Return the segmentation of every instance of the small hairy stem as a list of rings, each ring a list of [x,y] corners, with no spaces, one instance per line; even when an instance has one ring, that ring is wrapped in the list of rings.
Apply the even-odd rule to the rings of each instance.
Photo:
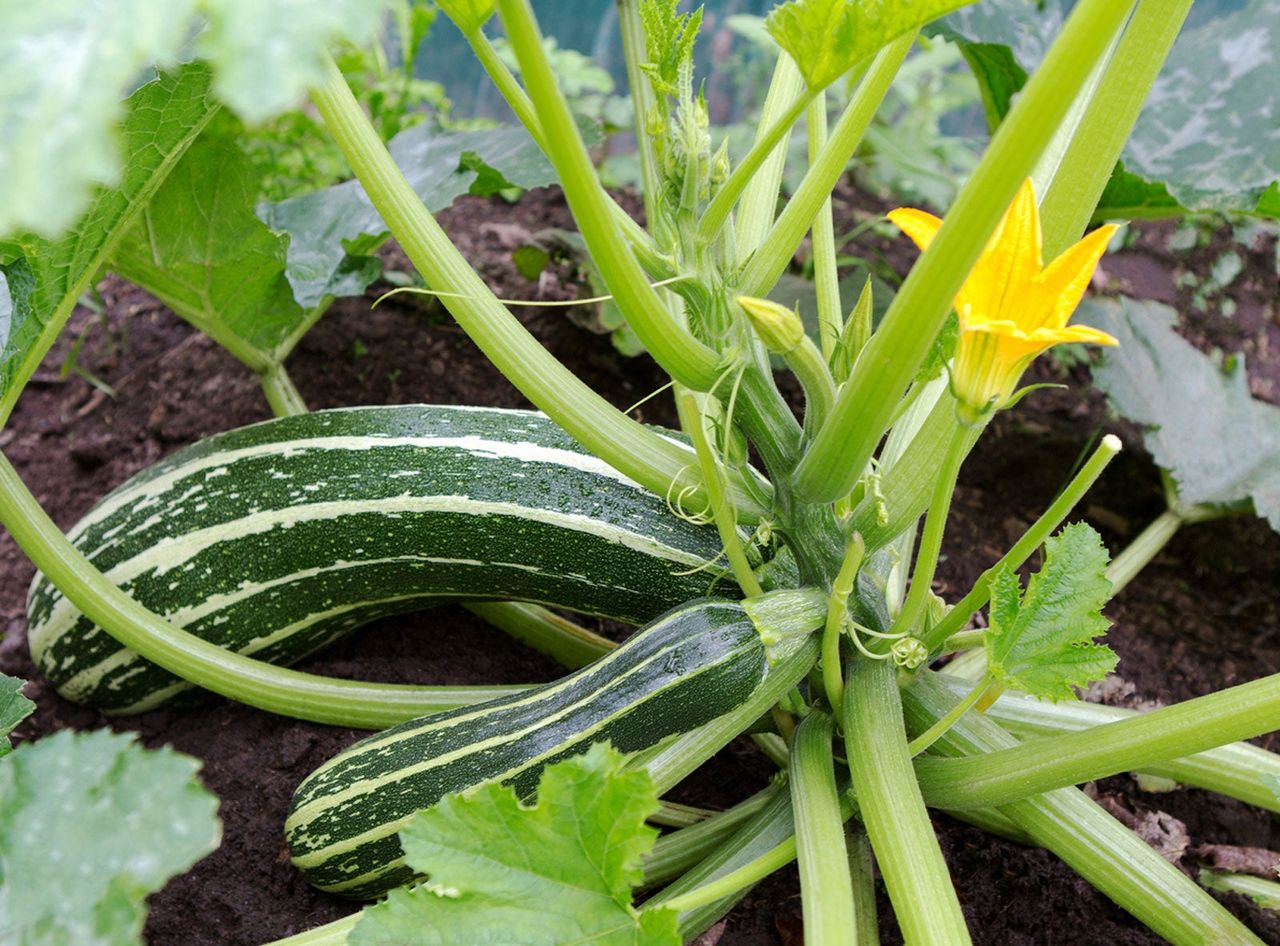
[[[1002,804],[1057,788],[1143,768],[1270,732],[1280,717],[1280,673],[1184,702],[1082,731],[1038,738],[989,755],[959,759],[917,758],[916,773],[928,803],[947,808],[984,807]]]
[[[820,431],[828,416],[835,398],[835,387],[826,358],[806,334],[795,348],[783,355],[784,360],[801,384],[805,394],[804,430],[810,439]]]
[[[831,136],[812,163],[800,185],[766,235],[751,246],[754,251],[739,281],[739,292],[752,296],[766,296],[790,263],[805,234],[846,169],[852,156],[880,105],[916,36],[914,32],[890,43],[878,53],[832,131]],[[776,183],[770,195],[769,218],[771,222],[778,191]],[[740,258],[746,260],[748,251],[744,245],[740,251]]]
[[[832,751],[834,721],[827,713],[813,712],[799,726],[792,746],[790,791],[796,834],[806,946],[854,946],[857,942],[854,895],[843,825],[845,819],[836,784]]]
[[[995,687],[999,686],[996,680],[988,674],[974,686],[943,716],[938,719],[926,730],[908,743],[908,751],[913,758],[923,752],[931,746],[989,693]]]
[[[1208,944],[1261,944],[1259,939],[1180,871],[1081,792],[1074,789],[1060,789],[1040,796],[1002,805],[998,810],[1025,831],[1032,842],[1053,852],[1092,885],[1176,946],[1204,946]],[[979,714],[968,714],[935,744],[941,752],[966,757],[941,761],[957,762],[987,759],[1016,745],[1016,741],[992,721]],[[920,731],[949,709],[949,701],[930,673],[924,673],[903,695],[907,724],[912,731]]]
[[[992,233],[1100,59],[1125,22],[1133,3],[1126,0],[1082,0],[1076,7],[1045,58],[998,129],[980,163],[956,199],[934,241],[912,269],[880,327],[862,353],[858,371],[840,393],[832,417],[797,469],[793,486],[798,497],[811,502],[834,501],[848,494],[867,466],[895,408],[941,328],[957,293]],[[757,295],[749,284],[741,291]]]
[[[982,573],[967,594],[926,634],[924,641],[932,652],[958,632],[989,599],[991,579],[1002,569],[1017,570],[1032,555],[1061,524],[1121,449],[1121,440],[1110,434],[1105,436],[1086,462],[1063,491],[997,563]],[[1112,569],[1116,568],[1117,559],[1108,571],[1108,576],[1113,582],[1113,596],[1115,591]]]
[[[308,413],[307,405],[293,383],[283,364],[277,363],[259,377],[269,405],[276,416],[288,416]]]
[[[498,8],[545,137],[548,158],[554,166],[575,219],[605,285],[651,356],[675,379],[696,390],[709,390],[720,374],[718,354],[698,340],[674,318],[648,280],[621,234],[609,206],[611,201],[601,185],[569,106],[558,86],[545,51],[539,29],[528,0],[499,0]]]
[[[707,438],[704,418],[695,394],[678,384],[675,389],[677,408],[682,427],[689,436],[695,448],[705,489],[724,552],[740,588],[749,596],[762,596],[763,591],[750,566],[738,531],[735,513],[724,488],[722,478],[723,472]]]
[[[594,661],[616,647],[616,643],[574,623],[539,605],[521,602],[484,602],[465,604],[465,608],[524,644],[551,657],[569,669],[577,669]]]
[[[620,0],[616,3],[628,82],[631,96],[636,150],[640,165],[642,190],[646,217],[652,227],[657,217],[657,198],[662,186],[656,151],[648,126],[650,112],[655,106],[654,94],[649,78],[640,67],[647,61],[646,39],[640,12],[640,0]]]
[[[847,547],[829,597],[822,646],[822,664],[823,682],[829,704],[835,710],[842,706],[844,689],[840,643],[848,616],[848,602],[854,588],[856,577],[864,556],[865,548],[861,535],[855,532]]]
[[[846,678],[843,723],[849,766],[862,818],[906,942],[923,945],[970,943],[967,927],[912,769],[903,729],[902,712],[895,670],[887,661],[856,660]]]
[[[7,459],[0,454],[0,520],[33,563],[80,610],[115,639],[161,667],[205,689],[267,711],[316,722],[378,730],[423,715],[510,695],[526,687],[423,687],[372,684],[321,677],[279,667],[228,651],[173,625],[143,607],[108,580],[67,539],[38,504]]]
[[[591,452],[660,496],[698,482],[691,472],[696,457],[613,408],[542,347],[497,300],[418,199],[375,132],[336,66],[329,62],[327,82],[311,91],[313,102],[378,211],[430,287],[453,294],[443,302],[468,335],[511,383]],[[741,483],[734,483],[735,505],[746,522],[765,512]]]

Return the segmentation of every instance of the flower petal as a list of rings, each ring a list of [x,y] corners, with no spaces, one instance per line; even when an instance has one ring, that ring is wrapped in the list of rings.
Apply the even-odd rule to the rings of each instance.
[[[1033,184],[1028,177],[1024,182],[957,297],[957,308],[970,325],[993,319],[1016,319],[1015,308],[1025,306],[1028,288],[1041,269],[1041,234],[1039,213]]]
[[[1031,333],[1030,338],[1034,340],[1047,339],[1050,344],[1069,343],[1077,343],[1094,344],[1113,347],[1119,344],[1117,339],[1104,331],[1081,325],[1073,325],[1058,329],[1040,328]]]
[[[917,246],[922,251],[926,250],[942,224],[941,219],[925,211],[913,208],[899,208],[888,212],[888,219],[902,230]]]
[[[1041,327],[1061,328],[1068,322],[1090,281],[1097,265],[1118,228],[1114,225],[1108,224],[1098,228],[1067,249],[1039,274],[1036,280],[1037,295],[1045,304],[1037,315],[1037,324],[1028,327],[1034,328]]]

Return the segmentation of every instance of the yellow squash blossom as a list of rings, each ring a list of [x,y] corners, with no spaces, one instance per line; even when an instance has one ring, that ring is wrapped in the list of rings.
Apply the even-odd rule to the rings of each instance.
[[[1042,260],[1042,237],[1038,206],[1032,182],[1027,179],[954,300],[961,330],[951,372],[951,385],[966,420],[974,421],[1008,403],[1024,370],[1034,358],[1057,343],[1074,342],[1114,345],[1118,342],[1107,333],[1088,327],[1066,325],[1117,227],[1111,224],[1097,228],[1045,267]],[[927,249],[943,221],[919,209],[903,208],[889,212],[889,218],[923,250]]]

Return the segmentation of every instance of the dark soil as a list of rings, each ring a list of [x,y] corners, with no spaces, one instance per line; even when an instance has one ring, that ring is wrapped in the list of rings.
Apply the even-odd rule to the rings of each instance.
[[[143,293],[110,277],[101,287],[108,311],[106,328],[82,310],[23,398],[0,444],[60,526],[68,527],[109,489],[164,454],[214,432],[270,416],[250,373]],[[152,898],[146,938],[153,946],[254,945],[338,918],[353,906],[311,890],[289,866],[280,828],[293,787],[311,770],[361,734],[291,721],[216,699],[194,709],[110,720],[61,700],[35,677],[26,690],[39,708],[16,734],[28,740],[62,728],[134,730],[148,746],[169,745],[203,759],[205,783],[220,797],[225,839],[221,848]],[[1280,670],[1280,538],[1255,519],[1188,527],[1108,609],[1115,624],[1109,639],[1121,656],[1119,675],[1133,685],[1133,697],[1170,703]],[[1000,418],[961,478],[938,589],[954,597],[1015,538],[1066,481],[1078,457],[1104,429],[1121,431],[1129,447],[1090,496],[1088,517],[1116,550],[1162,509],[1158,479],[1134,432],[1107,420],[1103,403],[1075,368],[1070,392],[1042,392]],[[436,307],[358,299],[337,304],[288,362],[295,381],[311,407],[413,401],[528,406]],[[940,816],[939,831],[977,944],[1155,944],[1161,941],[1045,852],[1018,847]],[[444,607],[372,625],[304,666],[309,671],[387,681],[433,683],[526,682],[553,679],[559,668],[458,609]],[[578,284],[567,266],[554,267],[535,284],[518,275],[510,251],[537,231],[570,223],[556,192],[532,192],[517,206],[466,198],[443,218],[450,232],[501,296],[574,299]],[[1274,248],[1253,246],[1231,295],[1239,298],[1233,322],[1209,314],[1187,328],[1201,345],[1248,351],[1257,394],[1274,398],[1280,369],[1276,353]],[[617,356],[607,337],[586,332],[561,310],[527,310],[521,318],[546,346],[623,409],[663,383],[650,361]],[[1124,776],[1098,786],[1131,810],[1163,810],[1185,823],[1192,842],[1280,848],[1280,831],[1273,816],[1193,790],[1146,795]],[[796,874],[788,869],[756,888],[706,942],[743,946],[802,943]],[[1109,278],[1140,295],[1180,302],[1174,272],[1207,270],[1220,246],[1171,258],[1154,227],[1129,251],[1107,262]],[[33,570],[10,540],[0,537],[0,614],[4,621],[0,671],[33,678],[25,643],[24,595]],[[679,797],[715,807],[731,804],[761,784],[768,766],[749,747],[735,746],[693,779]],[[71,337],[88,332],[78,365],[117,391],[105,397],[79,377],[56,380]],[[1280,944],[1280,922],[1236,896],[1223,900],[1268,942]],[[887,268],[903,271],[914,253],[887,240],[879,249]],[[673,423],[670,401],[659,397],[638,412],[648,422]],[[874,206],[853,191],[843,191],[845,221]],[[882,894],[884,942],[900,942]],[[1052,376],[1057,370],[1047,358],[1036,370]]]

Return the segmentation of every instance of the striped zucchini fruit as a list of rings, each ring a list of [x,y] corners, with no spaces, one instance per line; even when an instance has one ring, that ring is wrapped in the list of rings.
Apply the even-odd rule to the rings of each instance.
[[[752,620],[750,604],[706,598],[685,604],[652,622],[602,659],[556,682],[514,696],[404,723],[353,745],[311,774],[296,790],[285,833],[295,865],[319,888],[347,897],[370,898],[412,878],[413,872],[404,864],[397,833],[415,811],[430,806],[446,794],[497,781],[511,784],[523,798],[533,794],[543,766],[586,750],[591,743],[607,740],[624,753],[651,747],[671,734],[688,732],[734,710],[749,700],[770,674],[770,659],[783,659],[803,643],[804,636],[789,637],[767,649],[761,637],[768,629]]]
[[[678,518],[654,495],[584,451],[548,418],[535,412],[417,405],[342,409],[273,420],[210,437],[139,473],[101,501],[69,533],[72,540],[105,575],[150,609],[205,639],[273,663],[290,664],[369,621],[443,600],[520,599],[639,624],[709,589],[716,571],[704,567],[721,552],[716,530]],[[39,574],[28,598],[29,636],[33,659],[65,698],[119,714],[152,710],[191,687],[122,646],[83,615]]]

